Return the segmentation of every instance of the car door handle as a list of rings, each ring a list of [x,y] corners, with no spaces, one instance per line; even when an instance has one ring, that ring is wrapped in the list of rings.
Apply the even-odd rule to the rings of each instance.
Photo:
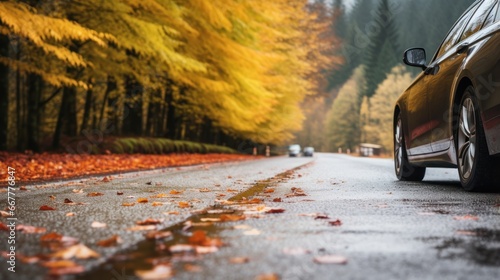
[[[462,54],[466,52],[469,48],[470,44],[466,42],[467,43],[463,43],[459,45],[456,49],[456,53],[458,54]]]

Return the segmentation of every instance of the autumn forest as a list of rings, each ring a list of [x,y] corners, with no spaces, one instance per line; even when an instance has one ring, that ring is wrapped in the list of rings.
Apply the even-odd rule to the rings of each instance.
[[[74,139],[92,138],[98,142],[105,138],[122,137],[141,137],[164,138],[227,146],[236,149],[243,142],[266,145],[287,145],[293,141],[325,151],[335,151],[339,147],[354,149],[361,142],[378,143],[388,149],[391,144],[382,128],[386,128],[393,100],[411,81],[416,73],[400,65],[401,50],[413,46],[425,46],[433,52],[453,22],[472,1],[421,1],[359,0],[355,1],[259,0],[124,0],[20,1],[0,1],[0,150],[35,151],[61,150]],[[421,19],[430,12],[435,14],[426,22]]]

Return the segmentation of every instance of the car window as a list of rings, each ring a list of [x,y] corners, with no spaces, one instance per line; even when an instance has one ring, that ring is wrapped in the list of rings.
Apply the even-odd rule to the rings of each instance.
[[[488,15],[489,15],[492,8],[495,3],[495,1],[484,1],[478,8],[472,17],[469,21],[460,39],[460,41],[464,40],[478,31],[482,28]]]
[[[497,2],[493,8],[491,10],[487,17],[483,26],[483,28],[487,27],[492,24],[498,20],[498,13],[499,3],[497,0]]]
[[[458,39],[462,33],[462,31],[472,15],[478,7],[476,6],[472,8],[461,18],[459,20],[454,26],[445,39],[440,48],[436,57],[440,57],[441,56],[445,53],[453,46],[454,46]]]

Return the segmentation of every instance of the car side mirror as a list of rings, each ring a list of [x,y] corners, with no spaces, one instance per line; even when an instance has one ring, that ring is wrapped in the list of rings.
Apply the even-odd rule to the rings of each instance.
[[[426,61],[426,54],[425,49],[421,48],[412,48],[405,51],[403,60],[406,65],[423,68],[421,69],[424,70],[427,68]]]

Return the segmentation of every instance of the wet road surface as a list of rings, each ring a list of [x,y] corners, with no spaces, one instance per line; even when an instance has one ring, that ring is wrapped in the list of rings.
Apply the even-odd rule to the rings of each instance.
[[[101,191],[105,199],[85,196],[75,197],[90,204],[71,208],[79,216],[86,216],[77,222],[63,218],[67,205],[57,205],[64,209],[41,215],[33,209],[46,202],[51,192],[57,197],[69,196],[72,188],[59,186],[41,190],[34,188],[29,192],[23,192],[20,201],[30,200],[33,205],[18,210],[23,222],[76,237],[103,256],[98,260],[81,262],[91,271],[76,279],[137,279],[138,271],[150,269],[162,262],[171,268],[175,279],[257,279],[263,276],[284,279],[500,279],[500,194],[466,193],[459,186],[457,172],[452,169],[429,169],[423,183],[397,182],[395,178],[391,160],[359,158],[333,154],[316,154],[314,158],[288,158],[284,157],[233,164],[205,166],[136,175],[114,179],[110,182],[84,182],[86,193]],[[137,221],[145,218],[164,219],[159,227],[171,232],[173,237],[155,241],[143,241],[143,233],[126,231]],[[172,245],[187,244],[195,231],[203,231],[212,240],[220,241],[224,246],[212,246],[213,250],[204,253],[187,251],[172,253]],[[128,207],[119,206],[127,199],[116,195],[117,189],[135,198],[168,193],[175,189],[183,192],[164,199],[161,208],[151,206],[151,202]],[[2,279],[45,279],[44,269],[39,266],[19,263],[20,272],[15,275],[7,273],[5,264],[0,265]],[[38,240],[40,236],[19,233],[20,253],[42,252]],[[115,248],[101,248],[94,245],[96,241],[108,237],[116,231],[125,241]],[[245,217],[240,221],[213,222],[209,225],[203,221],[221,219],[220,209],[235,215]],[[240,201],[244,195],[249,200],[259,198],[252,204],[231,204],[226,200]],[[108,224],[106,228],[97,229],[89,226],[95,220]],[[179,208],[179,200],[188,202],[193,206],[187,209]],[[165,215],[169,212],[180,212],[175,215]],[[109,257],[115,260],[102,264]],[[250,188],[250,192],[240,193]]]

